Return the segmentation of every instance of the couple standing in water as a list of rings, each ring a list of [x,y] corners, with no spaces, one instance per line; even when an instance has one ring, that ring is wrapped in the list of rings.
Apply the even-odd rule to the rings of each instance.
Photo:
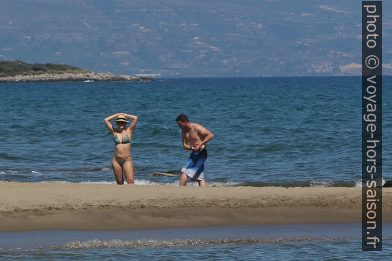
[[[211,132],[201,125],[196,123],[190,122],[188,118],[185,114],[181,114],[175,119],[178,125],[182,130],[182,142],[184,149],[192,151],[186,164],[181,170],[181,175],[179,181],[179,186],[185,186],[190,178],[193,181],[197,181],[200,187],[205,187],[206,185],[204,174],[204,164],[207,159],[207,154],[206,145],[214,136],[212,132]],[[134,168],[130,152],[132,135],[138,121],[138,117],[134,115],[130,115],[123,113],[118,113],[108,117],[104,120],[108,130],[112,133],[115,144],[115,149],[112,161],[112,165],[117,184],[121,185],[124,184],[124,177],[125,177],[127,184],[134,184]],[[115,118],[116,128],[114,128],[111,122]],[[127,123],[129,123],[131,119],[131,123],[127,128]]]

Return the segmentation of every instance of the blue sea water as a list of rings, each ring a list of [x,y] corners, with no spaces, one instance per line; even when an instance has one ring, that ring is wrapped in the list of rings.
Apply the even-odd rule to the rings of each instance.
[[[110,166],[114,145],[111,136],[105,128],[103,118],[119,111],[138,115],[140,119],[132,141],[132,156],[135,164],[137,184],[177,184],[177,177],[152,177],[153,171],[178,173],[189,154],[182,149],[180,130],[174,120],[179,113],[187,113],[191,120],[202,124],[214,133],[215,137],[208,147],[209,158],[206,164],[206,176],[209,183],[216,186],[250,185],[255,186],[275,185],[280,186],[353,186],[361,179],[361,77],[299,77],[295,78],[216,78],[194,79],[159,79],[155,81],[142,83],[108,82],[83,83],[73,82],[51,83],[0,83],[0,181],[39,182],[59,182],[114,183],[114,178]],[[20,249],[4,250],[4,242],[10,242],[10,234],[0,232],[0,240],[3,244],[0,253],[0,260],[109,260],[154,259],[173,260],[194,259],[241,260],[322,259],[337,260],[346,259],[387,258],[392,248],[390,238],[383,243],[384,253],[362,253],[360,242],[360,225],[357,224],[356,236],[348,238],[338,234],[337,230],[322,229],[317,237],[307,237],[294,231],[304,231],[304,228],[293,228],[291,234],[274,237],[252,227],[251,231],[262,233],[257,236],[247,231],[242,239],[227,240],[223,231],[215,232],[214,237],[204,240],[200,234],[178,241],[176,236],[143,241],[143,237],[133,237],[128,234],[119,239],[118,234],[99,239],[101,234],[91,235],[86,232],[72,238],[56,247],[26,249],[26,242],[37,242],[37,235],[23,234],[15,237],[22,242]],[[383,86],[384,137],[383,170],[385,179],[391,179],[392,140],[389,135],[391,128],[391,77],[384,77]],[[67,239],[65,232],[56,232],[56,238]],[[189,231],[180,235],[190,235]]]
[[[273,225],[251,226],[196,228],[159,229],[125,231],[52,231],[8,232],[0,233],[0,260],[161,260],[367,260],[371,259],[388,260],[392,249],[392,239],[389,235],[392,231],[392,224],[384,224],[383,231],[385,235],[382,252],[362,252],[360,237],[361,224],[355,224],[289,225]]]
[[[166,246],[147,246],[108,248],[92,248],[71,250],[67,249],[37,250],[18,251],[18,253],[8,252],[4,253],[0,260],[367,260],[371,259],[386,260],[390,260],[390,252],[392,249],[390,242],[384,245],[384,252],[361,252],[361,245],[359,241],[345,240],[304,240],[289,240],[258,242],[233,242],[203,245],[194,245]]]
[[[186,113],[191,120],[202,124],[214,133],[215,137],[208,147],[209,158],[206,164],[206,176],[211,185],[253,185],[304,186],[315,185],[338,186],[353,186],[361,179],[361,77],[296,77],[292,78],[227,78],[161,79],[151,82],[97,82],[93,83],[73,82],[49,83],[0,83],[0,181],[44,182],[48,181],[75,182],[114,182],[111,166],[114,143],[103,122],[104,117],[117,112],[133,113],[140,117],[132,142],[132,155],[136,170],[136,184],[160,183],[177,184],[176,177],[151,177],[152,172],[178,172],[188,157],[188,153],[182,149],[180,130],[174,120],[179,113]],[[384,77],[383,86],[384,104],[383,109],[384,119],[384,178],[390,178],[392,171],[391,161],[392,153],[388,149],[392,143],[389,135],[391,128],[391,77]]]

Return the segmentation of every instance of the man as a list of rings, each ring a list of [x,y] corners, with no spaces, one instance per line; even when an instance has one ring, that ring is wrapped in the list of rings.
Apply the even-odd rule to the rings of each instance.
[[[206,143],[212,140],[214,136],[214,134],[201,125],[196,123],[190,122],[188,118],[185,114],[180,114],[176,119],[177,123],[182,130],[182,142],[184,149],[188,150],[192,150],[187,165],[182,168],[179,183],[180,186],[186,186],[189,177],[193,181],[197,181],[200,187],[205,187],[206,185],[204,174],[204,164],[207,159]]]

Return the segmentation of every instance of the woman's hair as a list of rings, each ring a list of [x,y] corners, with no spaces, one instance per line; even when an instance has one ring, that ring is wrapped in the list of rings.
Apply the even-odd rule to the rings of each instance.
[[[182,122],[188,122],[189,121],[188,117],[184,114],[180,114],[176,119],[177,122],[181,121]]]

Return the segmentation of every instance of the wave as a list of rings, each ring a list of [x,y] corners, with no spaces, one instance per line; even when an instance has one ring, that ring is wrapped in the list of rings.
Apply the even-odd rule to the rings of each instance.
[[[299,181],[277,182],[248,181],[244,182],[232,181],[221,181],[207,180],[208,186],[213,187],[239,187],[243,186],[248,187],[282,187],[286,188],[293,187],[362,187],[362,181]],[[86,180],[61,180],[57,179],[49,180],[43,180],[44,173],[37,171],[30,171],[22,174],[17,171],[0,171],[0,176],[15,176],[26,175],[30,177],[36,177],[39,179],[35,181],[29,178],[28,182],[51,183],[68,183],[73,184],[77,183],[82,184],[105,184],[110,185],[117,183],[113,180],[100,180],[96,181],[88,179]],[[135,183],[137,185],[155,185],[174,186],[178,186],[178,177],[170,177],[164,180],[152,179],[154,180],[136,178]],[[392,180],[383,180],[383,187],[392,187]],[[189,182],[187,186],[198,186],[197,182]],[[17,181],[19,180],[14,178],[9,180],[7,179],[3,181]]]
[[[355,182],[341,181],[327,181],[311,182],[307,181],[301,182],[274,183],[254,182],[243,182],[245,183],[231,181],[221,182],[213,181],[208,182],[208,186],[213,187],[239,187],[243,186],[250,187],[282,187],[286,188],[293,187],[362,187],[362,181]],[[161,182],[142,179],[135,179],[135,185],[149,185],[153,186],[155,185],[174,186],[178,186],[178,180],[176,179],[170,182]],[[91,180],[83,181],[60,181],[56,180],[54,181],[40,181],[40,183],[68,183],[72,184],[76,183],[81,184],[103,184],[112,185],[117,183],[114,181],[89,181]],[[198,186],[197,182],[189,182],[186,186]],[[386,181],[384,180],[382,185],[391,183],[390,181]],[[0,171],[0,175],[2,174]]]
[[[64,184],[95,184],[110,185],[114,185],[117,183],[114,181],[91,181],[87,180],[89,181],[80,181],[76,182],[70,181],[42,181],[38,183],[45,183]],[[165,183],[153,182],[153,181],[137,179],[135,182],[136,185],[176,185],[173,183]]]
[[[8,154],[4,152],[0,152],[0,159],[9,160],[23,160],[26,158],[22,157]]]
[[[240,186],[263,187],[362,187],[362,180],[358,180],[360,181],[302,181],[280,182],[271,183],[261,182],[250,182],[240,183],[234,186]],[[385,187],[392,187],[392,180],[388,180],[382,179],[382,186]]]
[[[263,187],[355,187],[357,183],[358,182],[352,181],[289,181],[287,182],[246,182],[238,184],[237,186]]]
[[[98,172],[112,170],[108,167],[82,167],[62,168],[46,168],[44,167],[40,168],[40,167],[32,169],[33,168],[11,168],[3,167],[1,168],[0,169],[0,173],[4,174],[8,174],[29,173],[36,174],[40,173],[41,174],[47,172],[60,172],[65,173],[63,172],[71,173],[92,172]]]
[[[69,181],[41,181],[38,183],[47,183],[72,184],[76,184],[74,183],[83,184],[95,184],[110,185],[114,185],[117,183],[114,181],[91,181],[86,181],[75,182]],[[148,180],[140,179],[136,179],[135,181],[135,185],[149,185],[153,186],[155,185],[174,186],[178,186],[178,180],[176,179],[175,181],[169,182],[159,182]],[[240,183],[234,182],[208,182],[209,186],[214,187],[231,187],[240,185]],[[187,184],[189,185],[187,186],[193,186],[197,187],[199,185],[195,182],[191,182]]]
[[[383,179],[382,180],[382,186],[385,187],[392,187],[392,180],[385,181],[387,180]],[[362,181],[361,179],[361,181],[357,181],[355,184],[355,187],[362,187],[364,183]]]
[[[167,247],[190,246],[220,245],[229,244],[241,245],[248,244],[274,244],[295,242],[304,241],[341,241],[344,239],[338,238],[326,238],[294,237],[296,238],[272,239],[266,239],[268,238],[260,239],[255,238],[245,239],[207,239],[209,240],[201,239],[186,239],[164,240],[121,240],[117,239],[109,240],[100,240],[96,239],[84,241],[77,241],[69,242],[60,247],[54,247],[61,249],[70,249],[113,248],[126,248],[149,247]]]
[[[57,183],[71,183],[94,184],[115,184],[115,182],[112,178],[110,167],[77,167],[75,168],[58,168],[54,169],[48,168],[36,168],[32,169],[22,168],[13,169],[9,168],[0,168],[0,181],[30,182]],[[207,181],[209,186],[214,187],[236,187],[240,186],[253,187],[331,187],[362,187],[362,181],[360,180],[355,181],[339,180],[323,180],[297,181],[293,180],[289,181],[267,182],[263,181],[240,181],[224,179],[209,179]],[[140,178],[136,177],[135,184],[138,185],[157,185],[178,186],[178,177],[154,177],[145,172]],[[392,187],[392,180],[387,180],[383,179],[382,182],[383,187]],[[102,176],[90,175],[86,173],[96,173],[103,172],[109,175]],[[80,174],[84,173],[87,175],[77,175],[77,177],[73,175],[64,176],[63,174]],[[197,186],[197,182],[189,182],[188,186]],[[174,171],[164,171],[169,173],[178,174],[178,171],[172,170]],[[62,174],[54,176],[51,172],[57,172]]]

